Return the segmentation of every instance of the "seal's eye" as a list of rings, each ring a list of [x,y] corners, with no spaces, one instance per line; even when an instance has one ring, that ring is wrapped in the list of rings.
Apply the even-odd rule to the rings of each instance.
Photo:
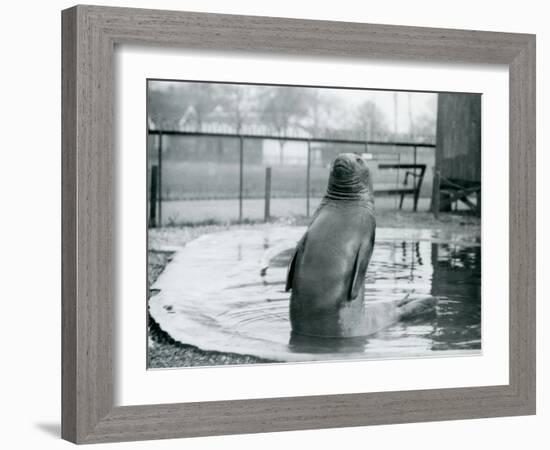
[[[360,164],[364,164],[364,162],[362,158],[358,157],[357,156],[356,161]]]

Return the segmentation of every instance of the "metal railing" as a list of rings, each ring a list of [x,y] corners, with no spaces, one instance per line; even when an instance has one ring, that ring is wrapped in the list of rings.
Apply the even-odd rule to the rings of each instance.
[[[307,144],[306,182],[305,188],[306,194],[306,217],[310,216],[311,153],[311,143],[358,145],[364,147],[364,152],[368,154],[370,146],[406,147],[413,149],[413,164],[417,167],[417,148],[435,148],[435,143],[423,142],[352,139],[333,137],[291,136],[275,134],[236,133],[220,131],[174,130],[149,129],[147,134],[158,137],[157,153],[158,157],[156,170],[157,174],[156,183],[151,182],[150,226],[162,226],[162,171],[163,136],[202,137],[209,137],[231,139],[239,139],[239,192],[238,196],[239,204],[238,222],[243,221],[243,192],[244,140],[271,140],[295,142],[302,142]],[[269,199],[265,198],[266,204],[265,219],[269,218]],[[271,169],[266,174],[266,180],[271,186]],[[271,187],[266,185],[265,194],[270,195]],[[413,183],[416,189],[416,179]],[[152,192],[153,187],[156,192]]]

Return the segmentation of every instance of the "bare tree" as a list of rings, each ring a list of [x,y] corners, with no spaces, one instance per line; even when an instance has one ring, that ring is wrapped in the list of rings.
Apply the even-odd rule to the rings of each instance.
[[[257,103],[257,88],[253,86],[233,85],[224,85],[219,92],[220,102],[225,110],[229,115],[230,120],[235,129],[236,133],[241,133],[244,126],[252,122]]]
[[[148,97],[148,114],[151,119],[157,126],[164,127],[175,127],[179,124],[185,124],[194,123],[197,129],[201,131],[203,123],[207,120],[208,116],[218,104],[217,86],[210,83],[181,83],[169,82],[157,83],[153,82],[149,86],[147,93]]]
[[[193,83],[195,84],[186,85],[182,91],[182,100],[192,109],[193,113],[191,116],[195,123],[197,131],[201,131],[205,122],[207,121],[209,114],[219,105],[218,88],[216,85],[209,83]]]
[[[385,116],[376,103],[370,100],[364,102],[357,108],[355,116],[355,128],[367,139],[374,139],[389,132],[387,122]]]
[[[165,85],[161,85],[155,82],[150,82],[147,91],[147,98],[148,118],[159,128],[173,127],[185,112],[186,105],[180,100],[180,87],[173,84]]]
[[[285,87],[270,87],[261,91],[259,96],[260,106],[260,115],[262,123],[275,131],[280,136],[284,136],[293,127],[299,126],[300,120],[306,116],[307,112],[307,97],[303,88]],[[280,163],[283,164],[283,150],[285,141],[280,140]]]
[[[339,126],[341,126],[342,118],[347,115],[343,106],[341,100],[333,96],[328,95],[319,89],[310,89],[305,91],[306,101],[306,112],[305,116],[301,122],[301,127],[313,136],[320,136],[324,133],[327,134]]]

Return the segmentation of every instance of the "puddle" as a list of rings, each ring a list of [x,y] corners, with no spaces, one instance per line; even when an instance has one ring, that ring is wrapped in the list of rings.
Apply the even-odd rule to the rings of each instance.
[[[290,293],[284,292],[287,265],[295,244],[305,231],[306,227],[274,226],[255,229],[232,230],[204,235],[192,241],[174,255],[173,259],[151,288],[155,294],[149,300],[150,315],[175,340],[207,350],[251,355],[278,361],[296,361],[393,358],[481,353],[481,247],[476,239],[467,235],[440,235],[431,230],[378,228],[375,249],[367,272],[365,302],[375,319],[380,316],[379,331],[362,338],[333,339],[292,336],[288,314]],[[422,315],[399,322],[392,320],[392,307],[406,296],[432,296],[436,298],[435,306]]]

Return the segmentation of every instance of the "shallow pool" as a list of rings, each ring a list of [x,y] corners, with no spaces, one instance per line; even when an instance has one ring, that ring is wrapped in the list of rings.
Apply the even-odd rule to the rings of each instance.
[[[151,288],[155,294],[149,300],[149,313],[163,330],[176,340],[208,350],[251,355],[275,361],[296,361],[417,357],[481,353],[481,249],[478,237],[463,235],[442,235],[431,230],[378,228],[375,248],[367,273],[365,299],[369,311],[380,316],[380,328],[370,336],[350,339],[307,338],[291,335],[288,313],[289,293],[284,292],[286,268],[296,242],[305,231],[305,227],[274,226],[231,230],[201,236],[180,249]],[[409,320],[396,322],[392,313],[395,304],[407,297],[434,296],[436,300],[433,308]]]

